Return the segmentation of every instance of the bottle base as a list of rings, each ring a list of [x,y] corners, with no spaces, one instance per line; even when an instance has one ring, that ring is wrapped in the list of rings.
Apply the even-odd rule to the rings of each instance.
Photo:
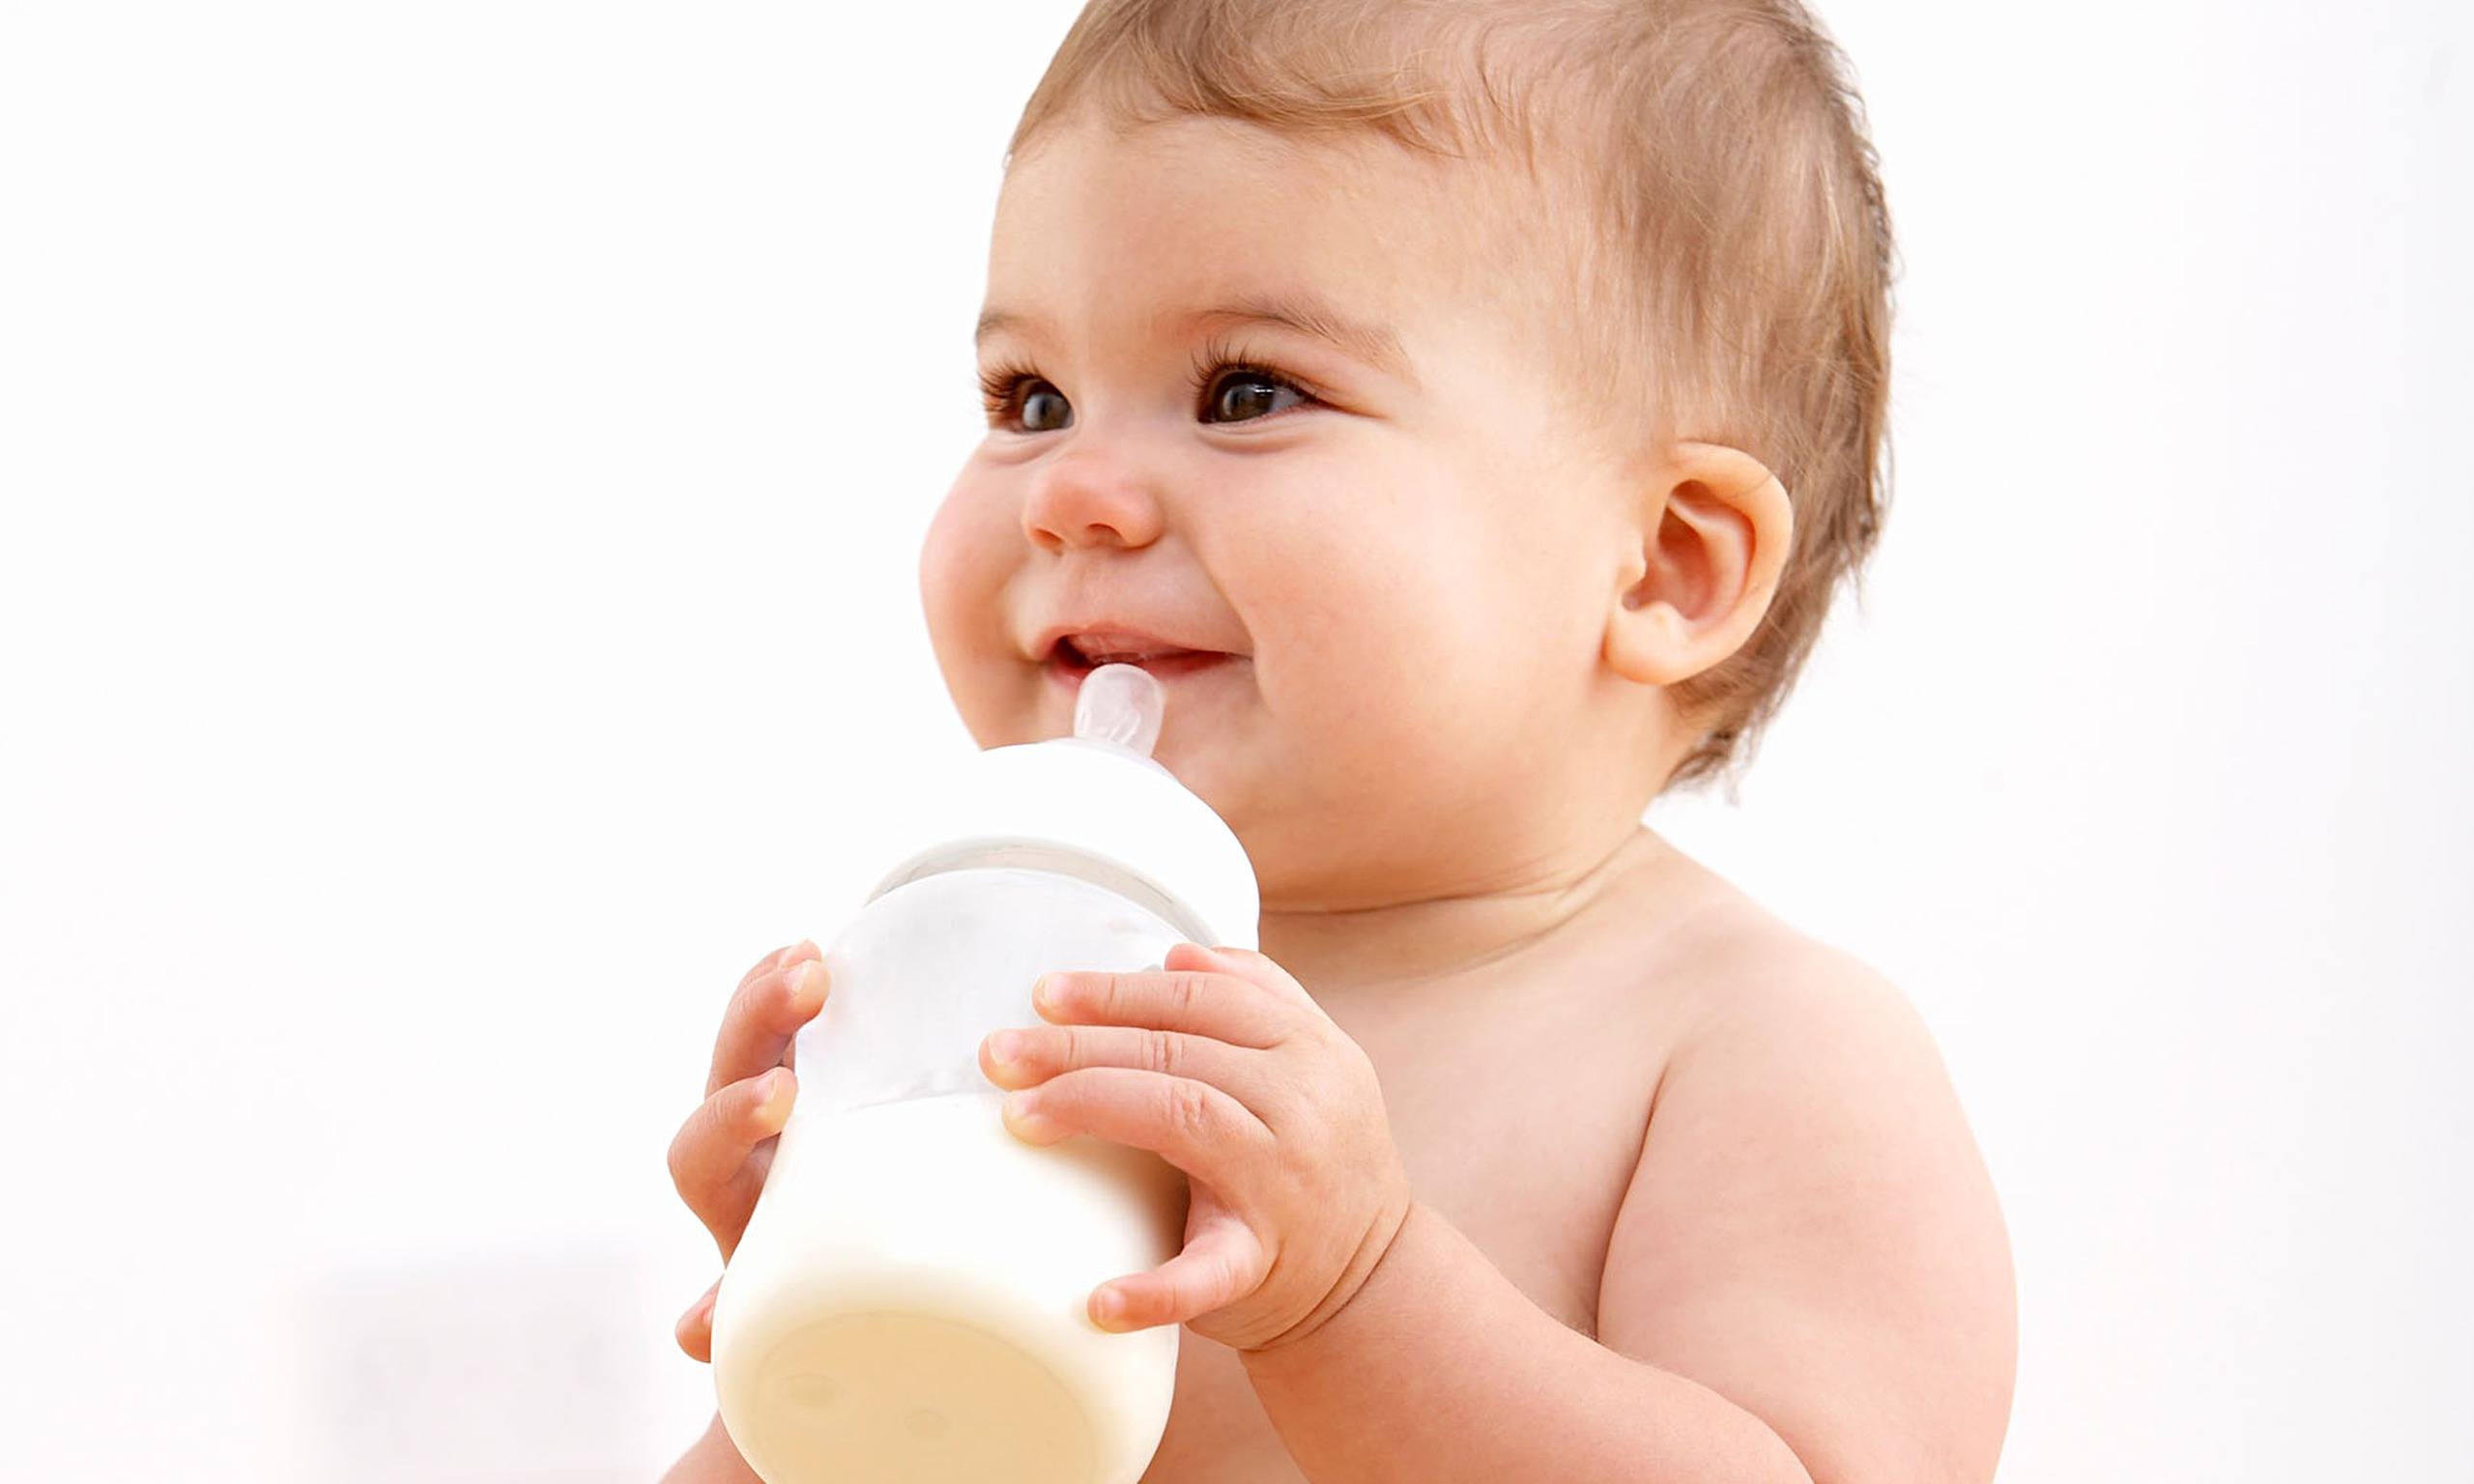
[[[727,1423],[741,1453],[768,1484],[1091,1484],[1097,1476],[1097,1449],[1090,1419],[1054,1373],[1021,1348],[972,1325],[918,1312],[845,1312],[790,1329],[753,1369],[745,1398]]]

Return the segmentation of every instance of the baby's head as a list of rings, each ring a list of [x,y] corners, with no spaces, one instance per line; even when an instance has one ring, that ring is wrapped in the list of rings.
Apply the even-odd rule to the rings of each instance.
[[[1262,880],[1266,902],[1339,907],[1485,887],[1625,838],[1658,791],[1736,763],[1790,687],[1841,581],[1859,570],[1881,519],[1890,244],[1871,151],[1836,54],[1795,0],[1417,4],[1404,0],[1093,0],[1025,107],[996,211],[979,352],[991,426],[935,518],[920,565],[932,643],[964,721],[984,747],[1064,734],[1081,664],[1060,634],[1114,629],[1222,659],[1147,661],[1168,692],[1159,756],[1239,832]]]

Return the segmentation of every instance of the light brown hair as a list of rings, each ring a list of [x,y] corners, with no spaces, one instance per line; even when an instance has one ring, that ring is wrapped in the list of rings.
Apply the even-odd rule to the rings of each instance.
[[[1821,630],[1841,579],[1857,585],[1887,507],[1891,231],[1863,111],[1843,54],[1797,0],[1092,0],[1072,27],[1026,104],[1008,150],[1009,161],[1055,121],[1086,102],[1127,124],[1188,113],[1244,121],[1295,136],[1377,132],[1418,152],[1488,165],[1516,194],[1485,214],[1516,231],[1529,274],[1549,285],[1557,361],[1612,442],[1695,440],[1738,447],[1764,461],[1790,493],[1793,545],[1769,611],[1743,647],[1723,664],[1669,688],[1672,700],[1703,732],[1666,785],[1730,772],[1784,699]]]

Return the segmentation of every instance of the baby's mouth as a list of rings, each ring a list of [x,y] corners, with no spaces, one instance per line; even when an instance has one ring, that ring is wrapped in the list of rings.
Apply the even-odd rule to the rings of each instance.
[[[1235,657],[1223,652],[1195,650],[1164,646],[1139,649],[1094,647],[1086,651],[1070,637],[1058,640],[1047,663],[1050,673],[1070,688],[1079,688],[1082,678],[1102,664],[1118,663],[1135,665],[1163,682],[1213,670]]]

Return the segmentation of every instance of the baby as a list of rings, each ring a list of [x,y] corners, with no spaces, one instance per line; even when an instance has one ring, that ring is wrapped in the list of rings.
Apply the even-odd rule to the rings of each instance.
[[[1158,973],[1052,975],[1036,1024],[992,1034],[978,1054],[1020,1138],[1088,1134],[1159,1152],[1191,1178],[1181,1255],[1091,1295],[1097,1326],[1186,1325],[1171,1417],[1145,1480],[1180,1484],[1790,1480],[1874,1484],[1989,1479],[2006,1428],[2016,1356],[2013,1275],[1997,1199],[1930,1035],[1897,990],[1845,954],[1804,938],[1640,824],[1661,790],[1736,766],[1789,688],[1840,585],[1874,543],[1886,402],[1890,240],[1870,149],[1839,56],[1796,1],[1094,0],[1031,97],[1007,158],[977,339],[989,429],[935,518],[919,568],[933,648],[964,719],[982,747],[1061,736],[1090,667],[1129,659],[1163,679],[1168,703],[1156,756],[1228,821],[1259,875],[1261,952],[1180,944]],[[789,1039],[832,990],[810,942],[757,963],[728,1005],[706,1094],[670,1151],[675,1181],[729,1258],[794,1096]],[[717,1420],[670,1477],[752,1478]],[[679,1323],[686,1353],[708,1358],[710,1292]]]

